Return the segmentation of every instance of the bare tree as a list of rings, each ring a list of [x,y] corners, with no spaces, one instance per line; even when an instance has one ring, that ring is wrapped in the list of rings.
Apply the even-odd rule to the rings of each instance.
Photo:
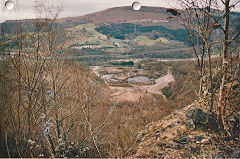
[[[101,146],[107,143],[99,139],[102,131],[107,123],[112,111],[97,112],[107,110],[108,105],[100,106],[95,106],[99,101],[100,90],[98,82],[94,80],[88,68],[68,61],[64,56],[64,49],[65,31],[59,29],[56,23],[58,15],[62,8],[61,5],[57,6],[51,5],[51,2],[45,1],[36,1],[35,9],[37,18],[30,21],[30,27],[28,31],[24,30],[25,25],[24,21],[16,21],[16,31],[12,36],[6,35],[11,38],[5,40],[6,44],[9,42],[15,44],[8,49],[11,51],[3,51],[9,55],[5,58],[10,71],[10,80],[1,80],[1,82],[7,82],[8,84],[1,83],[1,88],[11,85],[11,90],[4,92],[0,92],[1,101],[0,109],[6,109],[7,115],[2,118],[9,124],[4,124],[4,130],[6,146],[9,151],[8,156],[12,154],[19,157],[77,157],[75,155],[93,157],[103,157]],[[10,139],[15,139],[13,144]],[[18,152],[11,152],[16,149]],[[5,44],[3,49],[7,49]]]
[[[239,37],[240,31],[238,30],[233,31],[233,27],[231,19],[231,11],[240,1],[235,1],[227,0],[223,1],[211,0],[182,0],[180,3],[184,9],[183,11],[176,14],[178,20],[180,20],[187,30],[193,50],[197,59],[198,67],[199,68],[200,84],[199,94],[201,95],[204,82],[206,89],[210,94],[210,102],[209,104],[211,112],[218,112],[218,118],[219,128],[225,131],[229,136],[230,134],[226,125],[225,121],[229,114],[233,114],[233,110],[230,111],[230,105],[234,104],[230,103],[228,95],[233,94],[232,85],[234,82],[236,85],[236,79],[238,79],[239,73],[237,73],[239,68],[239,56],[237,52],[239,52],[236,46],[231,44]],[[212,62],[214,52],[219,52],[220,61],[217,57],[214,60],[215,63]],[[209,77],[210,85],[207,84],[206,77]],[[232,71],[231,67],[235,67],[235,71]],[[219,107],[213,111],[214,106]],[[199,38],[200,40],[200,45],[203,47],[199,47]],[[205,57],[207,54],[208,58]]]

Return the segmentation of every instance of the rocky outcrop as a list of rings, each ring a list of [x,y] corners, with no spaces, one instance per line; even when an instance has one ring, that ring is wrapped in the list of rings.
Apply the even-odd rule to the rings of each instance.
[[[215,158],[234,157],[238,157],[240,151],[235,151],[231,148],[238,145],[234,140],[230,140],[220,144],[216,129],[212,129],[216,127],[216,115],[207,113],[206,112],[199,102],[188,106],[180,110],[175,111],[175,112],[159,121],[154,123],[150,123],[145,130],[139,132],[136,142],[136,147],[133,148],[131,157],[144,158]]]
[[[188,130],[194,130],[196,126],[195,125],[193,121],[194,120],[189,119],[191,120],[187,120],[186,122],[186,126]]]
[[[192,123],[189,122],[189,121],[193,121],[193,122],[196,126],[200,126],[209,129],[207,128],[214,130],[214,131],[218,131],[217,120],[217,115],[212,113],[211,114],[209,113],[204,112],[202,109],[198,108],[194,108],[189,110],[185,112],[185,114],[188,119],[188,122],[187,121],[186,123],[187,127],[193,127]]]
[[[202,111],[202,109],[196,108],[195,109],[191,109],[186,112],[185,114],[187,118],[192,119],[193,122],[197,124],[205,124],[208,120],[208,114]]]

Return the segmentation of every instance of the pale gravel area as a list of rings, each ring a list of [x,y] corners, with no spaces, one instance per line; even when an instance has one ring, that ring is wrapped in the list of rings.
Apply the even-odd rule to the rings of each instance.
[[[155,94],[160,94],[161,96],[162,92],[162,89],[168,85],[168,83],[173,82],[174,80],[174,79],[171,73],[169,71],[168,74],[155,80],[156,84],[148,86],[142,86],[142,90],[143,89],[150,93]]]
[[[171,73],[169,72],[168,74],[155,80],[156,84],[152,85],[145,86],[133,85],[132,86],[134,87],[112,87],[111,85],[110,89],[113,90],[113,93],[111,93],[111,96],[114,100],[123,101],[138,102],[140,99],[141,98],[145,96],[150,96],[153,94],[163,95],[162,94],[162,89],[167,86],[170,82],[174,81],[174,79]]]
[[[151,97],[153,94],[162,95],[162,89],[167,86],[170,82],[174,81],[174,79],[170,71],[168,74],[155,80],[155,84],[153,85],[143,85],[131,84],[132,87],[125,87],[109,86],[110,92],[110,97],[115,101],[120,101],[137,102],[143,97]],[[102,68],[99,66],[94,66],[92,70],[97,76],[102,77],[106,82],[107,83],[110,79],[111,77],[109,76],[108,75],[106,79],[106,75],[101,76],[98,71]],[[107,72],[110,73],[114,73],[114,71],[120,72],[121,71],[113,67],[112,68],[108,68]],[[112,69],[114,70],[109,70]]]

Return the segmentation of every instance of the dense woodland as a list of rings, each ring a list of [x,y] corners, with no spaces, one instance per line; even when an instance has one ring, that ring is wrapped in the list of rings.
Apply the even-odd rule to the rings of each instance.
[[[104,34],[117,39],[127,39],[127,38],[129,34],[133,36],[140,35],[143,33],[148,33],[150,38],[154,39],[158,39],[160,37],[165,37],[171,40],[176,40],[181,41],[187,44],[189,43],[188,37],[187,39],[185,35],[187,34],[187,33],[185,29],[169,29],[165,27],[159,26],[144,26],[128,23],[120,23],[122,24],[117,24],[103,25],[96,28],[96,30]],[[150,34],[155,34],[153,35]]]

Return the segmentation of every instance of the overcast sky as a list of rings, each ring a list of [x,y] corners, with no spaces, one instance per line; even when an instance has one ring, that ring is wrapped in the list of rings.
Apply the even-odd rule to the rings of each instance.
[[[50,1],[54,3],[61,4],[63,5],[63,10],[61,13],[60,17],[79,16],[98,11],[113,7],[126,6],[131,6],[134,1],[135,0],[44,0],[46,1]],[[14,9],[9,11],[5,8],[4,3],[7,0],[0,0],[0,7],[1,11],[0,16],[0,21],[2,22],[6,20],[13,19],[25,19],[34,18],[34,11],[33,7],[35,4],[35,0],[11,0],[15,3],[15,7]],[[137,0],[144,6],[148,6],[169,7],[177,7],[175,2],[173,1],[178,1],[176,0]]]
[[[54,3],[62,4],[63,6],[63,11],[62,11],[60,16],[63,17],[75,16],[79,16],[98,11],[113,7],[126,6],[131,6],[134,1],[135,0],[48,0],[53,2]],[[0,20],[3,21],[10,19],[23,19],[34,18],[34,11],[33,7],[35,4],[35,0],[11,0],[15,3],[16,7],[12,10],[7,10],[4,5],[5,0],[1,0],[1,18]],[[168,3],[168,0],[138,0],[142,6],[153,6],[168,7],[172,6]]]

